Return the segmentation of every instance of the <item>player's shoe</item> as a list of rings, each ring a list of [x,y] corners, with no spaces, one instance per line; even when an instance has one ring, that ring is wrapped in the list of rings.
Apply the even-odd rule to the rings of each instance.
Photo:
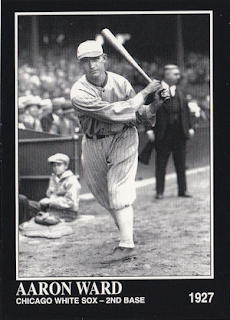
[[[118,262],[122,262],[127,260],[131,260],[136,258],[136,252],[135,248],[117,247],[116,247],[113,252],[100,262],[102,263],[100,264],[108,264]]]

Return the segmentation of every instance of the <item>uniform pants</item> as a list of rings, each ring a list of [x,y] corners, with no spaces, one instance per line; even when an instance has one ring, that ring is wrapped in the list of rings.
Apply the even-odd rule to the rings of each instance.
[[[109,211],[114,210],[119,210],[129,206],[133,203],[136,198],[135,183],[135,178],[137,170],[138,158],[138,135],[137,130],[134,126],[130,128],[126,128],[123,132],[100,139],[89,139],[84,136],[82,143],[82,163],[87,183],[90,190],[99,203]]]
[[[174,163],[177,175],[178,190],[178,194],[184,194],[186,190],[186,178],[185,174],[186,162],[186,140],[183,132],[181,127],[177,125],[168,125],[165,134],[164,138],[156,143],[156,190],[157,194],[163,194],[165,185],[165,176],[167,163],[170,155],[172,153]]]

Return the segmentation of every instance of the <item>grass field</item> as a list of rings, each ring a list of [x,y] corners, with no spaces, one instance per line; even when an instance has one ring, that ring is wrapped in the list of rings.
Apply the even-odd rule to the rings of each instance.
[[[208,167],[205,169],[189,174],[187,178],[189,191],[194,197],[185,199],[177,197],[176,177],[172,176],[166,182],[165,198],[158,201],[154,199],[154,183],[137,189],[137,199],[134,204],[135,216],[135,235],[136,249],[138,254],[137,259],[130,261],[108,265],[101,265],[100,260],[118,245],[118,232],[109,214],[95,201],[81,201],[81,210],[83,215],[94,215],[90,220],[80,219],[72,222],[73,232],[59,239],[31,238],[19,234],[19,277],[47,277],[154,277],[174,277],[209,276],[211,271],[211,242],[210,237],[211,233],[210,192],[210,172]]]

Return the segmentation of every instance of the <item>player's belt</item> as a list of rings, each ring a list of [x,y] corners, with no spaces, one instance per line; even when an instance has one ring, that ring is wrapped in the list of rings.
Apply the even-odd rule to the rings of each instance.
[[[106,137],[106,135],[101,135],[97,134],[99,135],[88,136],[86,133],[85,135],[87,139],[90,139],[94,140],[97,139],[102,139]]]

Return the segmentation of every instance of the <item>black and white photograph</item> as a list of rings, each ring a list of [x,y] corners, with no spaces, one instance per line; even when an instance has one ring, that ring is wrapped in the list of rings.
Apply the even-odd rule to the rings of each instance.
[[[219,154],[225,147],[221,135],[224,128],[226,102],[224,106],[222,96],[218,108],[223,107],[222,118],[215,102],[227,86],[216,81],[221,78],[218,65],[223,65],[224,59],[216,64],[214,52],[218,43],[215,28],[215,9],[168,9],[157,10],[151,7],[147,10],[60,10],[43,6],[43,10],[30,6],[30,10],[15,6],[12,16],[14,45],[11,50],[14,67],[11,77],[14,87],[9,90],[12,102],[10,127],[14,130],[14,153],[2,155],[13,164],[11,175],[14,195],[8,207],[15,207],[10,220],[14,224],[10,231],[14,248],[10,253],[12,266],[3,269],[6,275],[13,274],[11,294],[13,308],[5,307],[4,319],[51,319],[184,319],[227,320],[230,315],[229,293],[225,287],[229,277],[226,254],[229,250],[229,220],[225,197],[229,171],[222,174],[223,186],[217,174],[224,173],[224,167],[215,155],[215,147],[219,140]],[[0,225],[10,227],[4,214]],[[220,39],[218,51],[224,47]],[[216,285],[220,274],[220,287]],[[6,241],[5,250],[11,246]],[[216,129],[220,135],[217,142]]]

